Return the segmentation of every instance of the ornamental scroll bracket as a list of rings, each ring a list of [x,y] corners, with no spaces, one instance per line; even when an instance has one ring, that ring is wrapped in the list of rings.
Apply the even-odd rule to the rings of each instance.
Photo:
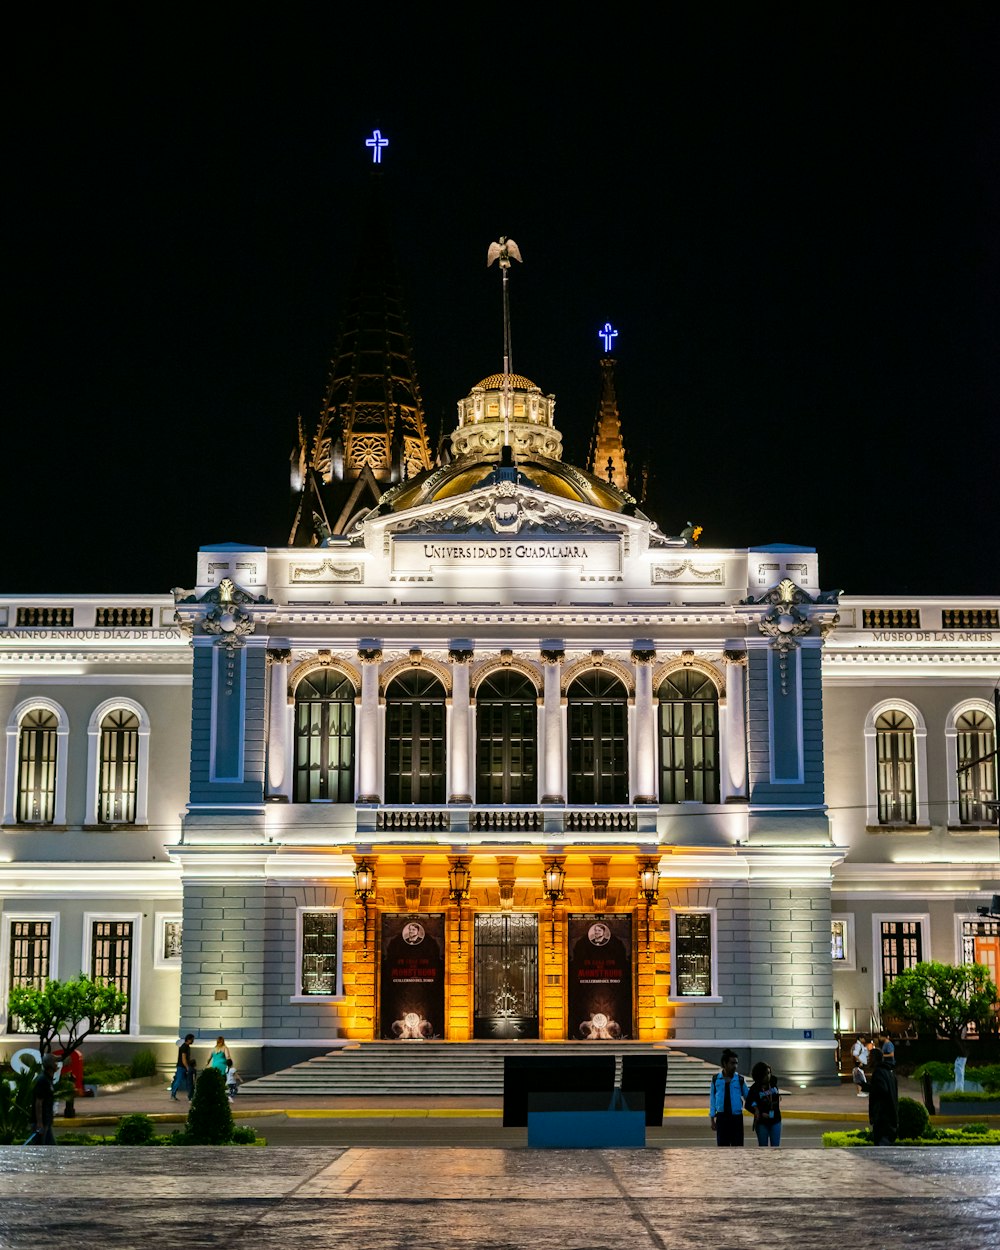
[[[787,668],[789,654],[800,646],[799,638],[812,630],[812,624],[807,613],[800,609],[799,604],[814,603],[813,599],[787,578],[781,581],[776,588],[761,598],[760,603],[770,603],[770,610],[758,620],[758,627],[761,633],[771,638],[771,647],[778,652],[781,694],[788,695]]]
[[[255,597],[243,590],[227,577],[199,598],[193,594],[177,599],[177,608],[205,605],[207,610],[201,620],[203,632],[217,636],[216,645],[231,650],[244,646],[243,638],[253,633],[256,627],[253,616],[248,607],[255,604],[269,605],[273,602],[263,596]]]

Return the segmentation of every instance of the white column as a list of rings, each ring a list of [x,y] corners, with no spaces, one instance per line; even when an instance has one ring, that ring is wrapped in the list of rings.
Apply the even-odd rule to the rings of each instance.
[[[560,686],[561,666],[564,656],[563,649],[547,649],[540,652],[544,668],[544,699],[543,710],[544,732],[544,782],[542,803],[561,804],[565,802],[564,773],[564,754]]]
[[[654,649],[633,649],[631,653],[636,675],[634,750],[635,770],[635,791],[633,803],[657,803],[655,720],[652,687],[652,668],[656,654]]]
[[[449,780],[449,803],[471,803],[470,754],[470,722],[469,667],[473,654],[472,649],[460,648],[451,648],[448,655],[452,665],[452,696],[447,768]]]
[[[747,653],[743,648],[724,651],[724,657],[727,663],[726,702],[725,708],[720,710],[721,729],[720,740],[724,753],[720,775],[722,786],[721,798],[726,802],[746,801],[748,790],[745,709],[745,677],[747,661]]]
[[[269,672],[269,701],[267,759],[267,798],[280,801],[291,801],[292,771],[289,767],[290,753],[288,695],[288,670],[291,651],[287,649],[269,649],[266,653],[266,660]]]
[[[378,673],[382,655],[381,648],[359,648],[358,657],[361,667],[361,696],[355,746],[358,762],[358,803],[379,803],[380,799],[378,784],[379,748],[379,710]]]

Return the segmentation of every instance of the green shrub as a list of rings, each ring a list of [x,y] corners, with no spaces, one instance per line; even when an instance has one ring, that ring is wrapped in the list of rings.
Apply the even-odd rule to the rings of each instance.
[[[157,1060],[155,1054],[150,1050],[140,1050],[132,1058],[130,1066],[131,1076],[135,1079],[153,1076],[157,1074]]]
[[[1000,1093],[993,1091],[976,1092],[965,1090],[948,1092],[940,1094],[940,1101],[950,1103],[995,1101],[1000,1097]]]
[[[32,1063],[27,1065],[24,1071],[17,1073],[10,1071],[0,1078],[0,1145],[21,1144],[32,1130],[34,1116],[33,1103],[33,1090],[38,1074],[37,1066]]]
[[[154,1136],[154,1123],[148,1115],[138,1113],[123,1116],[119,1121],[114,1137],[116,1145],[137,1146],[150,1144]]]
[[[955,1078],[954,1064],[933,1060],[919,1065],[912,1073],[913,1079],[918,1080],[926,1076],[936,1083],[941,1085],[953,1082]]]
[[[956,1130],[964,1135],[981,1135],[990,1132],[988,1125],[984,1122],[970,1122],[962,1125]]]
[[[225,1086],[225,1079],[219,1071],[209,1067],[202,1072],[196,1082],[194,1096],[188,1116],[187,1125],[191,1143],[203,1145],[221,1145],[231,1141],[234,1128],[232,1113]]]
[[[914,1140],[924,1136],[929,1126],[929,1115],[927,1109],[920,1103],[912,1099],[904,1097],[899,1099],[898,1108],[898,1139],[907,1140]]]
[[[966,1080],[975,1082],[981,1085],[986,1092],[1000,1092],[1000,1064],[989,1064],[966,1069]]]
[[[235,1144],[252,1145],[256,1143],[257,1139],[256,1132],[251,1126],[238,1125],[233,1128],[230,1140]]]

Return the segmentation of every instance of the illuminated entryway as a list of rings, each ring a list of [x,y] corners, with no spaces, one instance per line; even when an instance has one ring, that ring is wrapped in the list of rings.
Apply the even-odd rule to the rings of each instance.
[[[476,914],[474,931],[474,1038],[491,1039],[537,1038],[539,1034],[538,1005],[538,917],[533,914],[500,912]]]

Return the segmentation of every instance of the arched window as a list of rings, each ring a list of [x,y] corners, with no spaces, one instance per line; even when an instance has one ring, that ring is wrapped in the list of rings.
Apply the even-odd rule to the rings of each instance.
[[[18,740],[18,767],[17,798],[15,818],[18,823],[50,824],[54,822],[57,778],[57,759],[59,718],[52,710],[40,707],[29,709],[20,720]]]
[[[139,737],[140,721],[136,713],[126,708],[117,708],[107,713],[100,723],[100,770],[97,818],[99,823],[135,823],[138,779]]]
[[[673,671],[659,686],[660,762],[660,802],[666,803],[690,802],[719,803],[719,766],[718,691],[710,677],[692,667]]]
[[[914,724],[909,715],[901,710],[892,708],[882,712],[875,721],[877,776],[878,816],[879,824],[916,824],[915,753]]]
[[[955,722],[957,755],[958,811],[960,824],[992,824],[995,818],[989,804],[995,801],[997,793],[996,739],[995,727],[992,718],[984,712],[976,709],[969,709],[957,716]]]
[[[313,802],[352,803],[354,796],[354,736],[355,692],[353,683],[342,673],[330,667],[312,671],[298,683],[295,692],[295,770],[294,801],[298,803]]]
[[[600,669],[594,669],[584,673],[568,689],[568,729],[569,803],[627,803],[629,795],[627,712],[627,691],[619,679]]]
[[[385,700],[386,712],[385,799],[388,803],[443,803],[445,799],[445,690],[437,678],[416,667],[396,678],[388,687]]]
[[[537,801],[536,753],[537,691],[532,682],[522,674],[508,669],[493,673],[481,682],[476,693],[477,729],[477,803],[533,803]]]

